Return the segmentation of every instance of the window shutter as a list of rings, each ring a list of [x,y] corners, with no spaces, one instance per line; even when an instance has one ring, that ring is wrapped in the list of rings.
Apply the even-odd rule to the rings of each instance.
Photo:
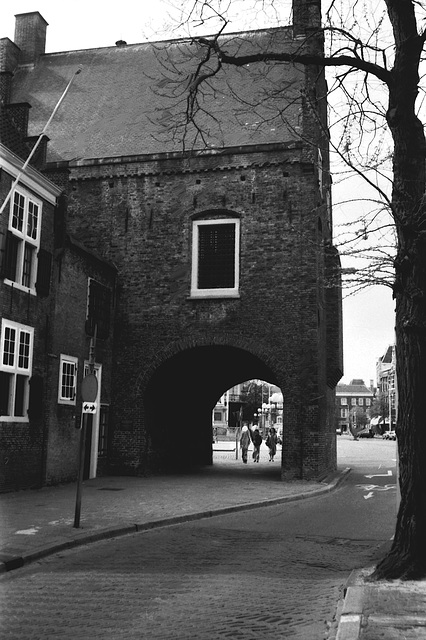
[[[29,383],[30,388],[29,395],[29,403],[28,414],[31,419],[38,419],[42,418],[43,412],[43,378],[38,375],[34,375],[30,378]]]
[[[226,224],[214,225],[205,225],[199,228],[199,252],[198,287],[202,289],[223,288],[231,288],[235,286],[235,224]]]
[[[38,263],[37,272],[36,291],[40,297],[48,297],[50,290],[51,272],[52,258],[52,254],[44,249],[40,249],[38,253]]]
[[[0,278],[4,279],[5,275],[5,261],[6,241],[6,234],[4,231],[0,231]]]
[[[9,230],[3,238],[3,246],[1,254],[0,277],[9,279],[14,281],[16,278],[16,270],[19,241]]]

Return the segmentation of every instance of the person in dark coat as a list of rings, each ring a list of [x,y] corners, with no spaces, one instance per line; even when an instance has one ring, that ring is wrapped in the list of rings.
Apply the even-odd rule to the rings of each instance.
[[[277,445],[277,438],[276,431],[274,427],[269,428],[269,433],[266,440],[266,445],[268,446],[269,450],[269,461],[274,461],[274,456],[276,455]]]
[[[259,462],[260,452],[260,448],[262,441],[262,437],[257,426],[253,430],[252,435],[253,447],[253,453],[252,455],[254,462]]]

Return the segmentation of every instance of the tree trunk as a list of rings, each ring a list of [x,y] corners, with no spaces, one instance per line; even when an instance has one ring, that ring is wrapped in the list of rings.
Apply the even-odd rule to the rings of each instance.
[[[425,194],[425,139],[422,125],[415,114],[415,103],[418,81],[416,55],[410,56],[414,48],[402,55],[400,46],[400,57],[396,59],[390,91],[388,122],[394,139],[394,177],[392,198],[393,214],[397,228],[398,244],[395,265],[396,329],[396,368],[398,391],[397,441],[398,445],[401,500],[393,544],[389,553],[377,566],[371,579],[412,579],[424,577],[426,573],[426,409],[424,402],[426,391],[426,217]]]

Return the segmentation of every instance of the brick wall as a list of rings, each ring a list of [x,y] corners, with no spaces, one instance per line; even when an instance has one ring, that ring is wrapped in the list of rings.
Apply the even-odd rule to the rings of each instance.
[[[52,337],[49,358],[49,393],[48,404],[50,408],[50,414],[48,418],[48,438],[46,483],[50,484],[76,479],[78,472],[80,430],[82,414],[81,383],[84,373],[84,362],[89,359],[90,349],[90,337],[86,333],[85,325],[87,308],[88,282],[89,276],[114,291],[114,269],[89,254],[80,246],[69,244],[56,251],[53,274],[55,289],[55,300]],[[78,358],[78,378],[76,403],[73,405],[58,403],[58,395],[60,354]],[[95,361],[102,366],[101,402],[109,403],[111,393],[112,327],[108,339],[97,339],[95,350]]]
[[[0,418],[0,491],[39,486],[43,483],[44,469],[44,462],[46,454],[46,425],[43,417],[35,418],[30,417],[29,422],[5,422]],[[46,380],[48,363],[48,340],[50,323],[51,297],[42,297],[28,293],[6,284],[0,278],[0,318],[8,319],[34,328],[34,342],[32,374]],[[42,212],[41,248],[53,253],[53,233],[49,232],[53,227],[54,206],[44,201]],[[12,178],[3,170],[0,177],[0,203],[4,200],[12,183]],[[0,242],[7,230],[10,207],[6,207],[0,220]],[[46,385],[43,389],[43,410],[46,411]]]
[[[218,377],[224,386],[229,371],[229,385],[254,377],[266,377],[282,388],[285,400],[285,449],[283,475],[317,476],[335,464],[329,430],[325,359],[327,302],[324,293],[324,238],[328,233],[328,215],[318,183],[318,166],[305,161],[299,145],[276,147],[251,153],[233,153],[116,163],[78,163],[70,169],[68,230],[117,266],[119,281],[112,399],[113,449],[110,469],[138,473],[160,465],[160,460],[176,458],[176,446],[183,461],[185,456],[177,434],[185,432],[185,442],[193,442],[191,455],[211,460],[211,448],[206,445],[211,409],[223,389],[217,386]],[[189,299],[190,283],[192,220],[205,211],[225,211],[237,214],[241,221],[240,295],[239,299],[197,300]]]

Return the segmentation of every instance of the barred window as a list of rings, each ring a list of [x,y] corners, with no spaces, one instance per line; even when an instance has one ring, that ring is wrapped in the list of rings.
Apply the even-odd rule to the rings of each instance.
[[[237,296],[239,288],[239,256],[240,220],[227,218],[214,220],[198,220],[193,222],[193,241],[192,264],[191,297],[214,297]]]

